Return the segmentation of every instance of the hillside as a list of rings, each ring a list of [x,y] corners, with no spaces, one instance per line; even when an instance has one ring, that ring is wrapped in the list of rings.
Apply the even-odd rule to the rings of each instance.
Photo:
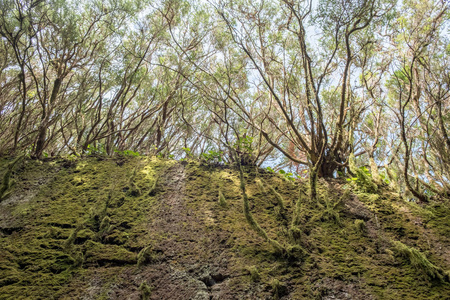
[[[12,177],[15,182],[9,189],[12,193],[0,202],[0,299],[302,299],[444,299],[450,295],[450,204],[442,202],[432,202],[422,206],[406,201],[385,187],[373,193],[363,192],[359,185],[343,180],[319,181],[319,202],[309,201],[307,183],[289,181],[279,174],[270,173],[262,169],[246,168],[244,174],[251,214],[270,239],[283,247],[284,251],[278,251],[249,225],[244,214],[239,174],[236,168],[204,165],[191,161],[180,162],[147,157],[122,157],[110,158],[98,156],[79,159],[20,160],[13,168]],[[11,159],[2,158],[0,162],[0,175],[3,181]]]

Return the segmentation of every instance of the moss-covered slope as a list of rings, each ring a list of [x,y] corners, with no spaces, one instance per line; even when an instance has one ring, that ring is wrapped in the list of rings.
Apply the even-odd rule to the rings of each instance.
[[[450,293],[448,273],[450,266],[450,204],[442,202],[421,206],[403,200],[395,194],[381,188],[377,194],[359,193],[357,188],[339,181],[319,182],[319,202],[309,201],[307,184],[290,182],[277,175],[251,169],[245,169],[244,178],[251,214],[268,236],[289,251],[281,253],[251,228],[244,215],[238,170],[232,168],[203,166],[193,162],[180,162],[143,157],[117,158],[90,157],[73,161],[58,159],[45,161],[21,160],[15,165],[11,176],[16,184],[8,186],[8,195],[0,202],[0,299],[363,299],[445,299]],[[12,159],[0,159],[0,178],[4,178]],[[301,249],[294,256],[292,249]]]

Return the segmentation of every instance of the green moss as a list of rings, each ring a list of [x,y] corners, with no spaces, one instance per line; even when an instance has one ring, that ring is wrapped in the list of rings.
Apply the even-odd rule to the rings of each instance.
[[[15,183],[14,179],[11,179],[12,173],[15,166],[15,165],[24,157],[20,156],[16,158],[6,166],[6,170],[3,176],[2,182],[0,185],[0,203],[4,200],[11,194],[11,190]]]
[[[87,241],[83,246],[85,253],[85,262],[89,264],[108,265],[116,265],[135,264],[137,260],[135,254],[127,250],[122,247],[115,245],[105,245],[97,242],[91,241]]]
[[[354,221],[354,226],[356,231],[362,234],[365,234],[367,231],[367,229],[365,221],[360,219],[358,219]]]
[[[78,232],[84,228],[84,224],[83,223],[78,225],[77,226],[72,232],[65,242],[63,247],[65,248],[63,249],[69,250],[72,248],[73,244],[77,238]]]
[[[271,286],[274,299],[279,299],[287,293],[287,288],[285,284],[286,283],[281,282],[277,279],[273,279],[270,284]]]
[[[137,256],[137,266],[140,267],[144,265],[145,264],[147,264],[155,262],[157,259],[157,255],[153,250],[152,246],[147,246],[140,251]]]
[[[261,228],[261,227],[254,218],[251,212],[249,207],[248,196],[246,192],[244,177],[242,167],[239,168],[240,180],[240,187],[242,194],[243,203],[244,209],[244,214],[248,223],[255,232],[266,240],[269,244],[273,246],[276,251],[281,253],[285,253],[285,249],[276,241],[270,238],[269,237],[264,229]]]
[[[264,194],[265,193],[265,189],[263,184],[261,180],[262,179],[257,178],[255,181],[258,187],[260,192]]]
[[[148,193],[149,196],[155,196],[157,192],[157,185],[159,178],[160,177],[155,177],[154,181],[153,179],[153,184],[152,184],[150,189]]]
[[[448,278],[441,268],[437,267],[428,260],[425,255],[416,249],[408,246],[404,244],[399,241],[393,241],[393,250],[403,257],[407,259],[412,266],[423,271],[426,275],[432,279],[437,279],[442,281],[444,280],[448,281]]]
[[[139,285],[139,289],[141,293],[141,299],[144,300],[149,300],[152,292],[152,290],[148,285],[146,282],[142,282],[140,286]]]
[[[118,287],[137,293],[136,288],[123,283],[130,277],[146,280],[154,270],[153,262],[177,268],[199,262],[203,265],[215,263],[218,258],[226,258],[229,277],[225,284],[237,292],[249,290],[262,298],[281,297],[296,299],[323,298],[321,291],[336,291],[339,287],[352,286],[348,296],[358,300],[364,294],[376,299],[437,299],[450,292],[450,285],[433,279],[419,263],[413,265],[407,253],[389,251],[390,240],[399,240],[417,249],[426,250],[429,262],[438,269],[449,269],[448,263],[436,245],[448,246],[448,203],[436,203],[420,206],[405,202],[393,193],[379,189],[377,194],[357,192],[357,198],[342,189],[342,181],[317,181],[318,201],[310,201],[307,182],[288,183],[274,175],[263,172],[243,172],[246,200],[243,195],[239,170],[224,167],[213,169],[193,163],[184,166],[180,192],[182,196],[174,207],[167,204],[173,188],[171,178],[173,174],[180,176],[177,162],[140,157],[127,159],[119,164],[113,159],[89,158],[75,161],[68,166],[63,160],[51,164],[25,160],[13,173],[17,183],[10,199],[25,199],[14,203],[1,203],[1,217],[7,216],[8,226],[1,222],[0,247],[0,298],[13,299],[79,299],[87,296],[105,299]],[[281,220],[275,211],[279,206],[273,193],[263,196],[256,180],[258,176],[272,186],[277,186],[277,193],[283,198],[286,220]],[[180,209],[175,215],[181,219],[175,235],[160,224],[161,218],[175,212],[174,208]],[[261,235],[247,219],[244,199],[254,221],[266,233]],[[130,173],[141,190],[140,195],[130,195]],[[227,209],[221,209],[217,202],[218,191],[226,195]],[[165,249],[174,243],[181,245],[173,255],[154,249]],[[248,270],[248,276],[242,276],[243,266],[255,266],[258,277]],[[1,177],[10,160],[0,160]],[[151,192],[157,180],[159,191]],[[365,233],[361,235],[362,222],[365,222]],[[445,280],[446,272],[437,271]],[[320,289],[321,284],[328,286],[329,290]],[[76,229],[79,223],[84,223],[84,228]],[[63,249],[68,239],[71,247]],[[357,203],[358,213],[352,210]],[[256,285],[252,277],[260,279]],[[356,290],[363,294],[351,294]]]
[[[137,186],[136,182],[137,172],[137,168],[134,168],[130,177],[129,182],[129,195],[133,197],[136,197],[141,195],[141,189]]]
[[[254,282],[257,282],[261,280],[261,277],[257,268],[255,267],[257,266],[251,266],[247,268],[248,273],[249,272],[251,280]]]
[[[225,208],[226,206],[227,208],[227,203],[225,198],[222,192],[220,191],[219,190],[218,201],[218,202],[220,206]]]

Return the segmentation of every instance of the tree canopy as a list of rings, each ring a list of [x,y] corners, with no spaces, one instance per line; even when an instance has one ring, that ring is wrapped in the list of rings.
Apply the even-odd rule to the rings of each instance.
[[[23,153],[36,158],[58,155],[73,155],[138,153],[169,158],[199,157],[205,160],[244,164],[289,170],[301,177],[308,177],[313,187],[318,177],[350,177],[365,173],[376,184],[390,183],[413,198],[425,202],[431,197],[450,197],[450,64],[449,5],[447,1],[325,0],[270,0],[202,1],[178,0],[85,0],[81,1],[3,0],[0,5],[0,155],[19,155]]]

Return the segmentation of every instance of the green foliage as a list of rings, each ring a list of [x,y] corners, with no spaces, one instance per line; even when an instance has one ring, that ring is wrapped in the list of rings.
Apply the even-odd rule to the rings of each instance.
[[[203,161],[209,164],[217,164],[223,161],[222,157],[223,153],[222,151],[217,152],[212,150],[211,150],[206,153],[201,153],[201,155],[200,156]]]
[[[294,182],[295,181],[294,174],[291,172],[287,172],[283,170],[280,170],[279,172],[282,176],[283,174],[284,179],[288,181]]]
[[[105,144],[99,143],[98,144],[97,148],[95,145],[91,144],[88,145],[86,151],[85,149],[84,154],[89,155],[105,155],[106,153],[106,149],[104,145]]]
[[[115,150],[113,151],[119,155],[119,156],[123,156],[128,157],[126,156],[133,157],[137,157],[141,155],[137,152],[130,150],[118,151],[120,150]]]
[[[270,172],[271,173],[275,173],[275,171],[270,167],[266,167],[266,171]]]
[[[241,137],[235,142],[234,146],[235,148],[245,152],[249,155],[251,156],[253,151],[252,142],[253,144],[253,138],[249,136],[244,136],[246,137]]]
[[[361,191],[367,193],[376,193],[378,190],[378,186],[373,182],[372,177],[368,168],[364,166],[362,166],[358,168],[355,166],[354,160],[354,156],[355,155],[351,154],[349,160],[350,171],[356,175],[356,177],[348,178],[347,179],[348,182],[354,182]]]
[[[379,174],[383,182],[387,184],[388,186],[390,183],[390,181],[389,176],[384,172],[382,172]]]
[[[193,158],[193,155],[190,148],[186,147],[183,147],[182,149],[185,153],[186,159],[189,158]]]
[[[240,137],[233,145],[234,150],[237,153],[240,160],[240,165],[253,165],[254,163],[253,159],[254,159],[253,155],[254,149],[252,145],[253,141],[253,138],[249,136],[244,136],[246,137]]]

